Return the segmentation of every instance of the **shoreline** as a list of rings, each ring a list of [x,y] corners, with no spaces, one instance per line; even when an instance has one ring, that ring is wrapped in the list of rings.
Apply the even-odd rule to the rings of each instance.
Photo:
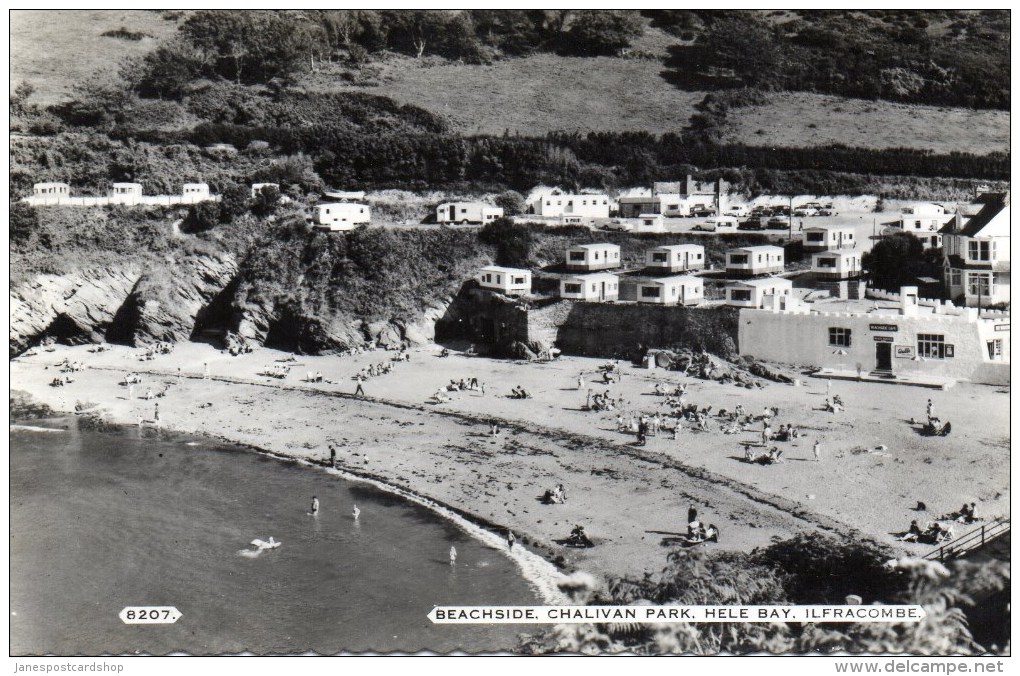
[[[353,355],[296,356],[265,348],[234,358],[203,344],[177,344],[171,354],[146,360],[141,349],[116,346],[103,353],[87,353],[87,346],[60,347],[11,361],[12,386],[54,409],[71,410],[77,401],[96,402],[96,413],[129,426],[152,415],[158,403],[162,429],[217,439],[280,459],[329,470],[329,449],[335,448],[337,473],[419,502],[447,519],[463,519],[481,538],[506,551],[501,532],[512,528],[522,549],[534,556],[548,592],[560,571],[586,571],[601,579],[635,577],[661,571],[668,553],[679,546],[689,504],[725,535],[711,550],[747,552],[799,534],[822,533],[841,539],[875,542],[902,556],[926,553],[926,548],[897,542],[888,532],[916,517],[910,509],[920,497],[942,514],[965,498],[983,500],[986,515],[1008,508],[1009,488],[1001,469],[1008,460],[1008,419],[970,424],[971,411],[994,411],[1003,396],[990,388],[961,386],[937,397],[944,410],[955,406],[953,446],[923,438],[903,422],[929,395],[927,391],[879,390],[855,383],[836,385],[853,412],[835,417],[816,408],[826,394],[824,381],[799,387],[772,384],[753,390],[688,379],[691,400],[720,409],[740,403],[753,412],[779,402],[786,420],[796,422],[809,438],[786,446],[787,464],[765,468],[740,461],[749,433],[728,436],[715,426],[707,432],[686,428],[679,442],[666,435],[651,436],[646,447],[635,446],[633,436],[617,431],[614,414],[584,411],[575,403],[585,395],[574,387],[579,369],[591,381],[602,361],[568,356],[548,365],[451,355],[441,360],[437,345],[414,349],[411,362],[396,362],[393,375],[374,377],[364,384],[368,397],[352,395],[358,369],[392,356],[380,350]],[[678,374],[630,368],[612,390],[628,397],[627,413],[655,411],[664,401],[648,393],[657,382],[678,380]],[[428,402],[437,384],[474,374],[486,383],[486,392],[451,392],[447,403]],[[50,387],[58,361],[65,357],[87,364],[66,387]],[[583,551],[562,545],[572,525],[583,524],[598,546]],[[561,505],[544,505],[539,496],[561,482],[570,499]],[[273,363],[289,363],[297,372],[282,380],[263,376]],[[511,386],[525,385],[535,398],[517,401],[507,396]],[[121,382],[131,371],[143,377],[133,396]],[[810,462],[813,438],[822,438],[822,464]],[[326,375],[324,382],[305,382],[303,374],[318,371]],[[146,401],[140,394],[165,388],[165,397]],[[488,422],[497,420],[504,429],[493,437]]]
[[[312,471],[320,471],[348,482],[366,484],[374,488],[425,508],[438,517],[451,523],[481,543],[499,552],[514,563],[522,577],[546,605],[568,605],[571,601],[558,589],[558,583],[568,577],[551,560],[518,544],[510,551],[505,546],[505,540],[493,530],[503,527],[419,493],[388,483],[385,478],[374,474],[360,473],[352,468],[339,466],[333,467],[293,455],[280,453],[221,435],[200,435],[171,427],[148,425],[170,435],[182,437],[199,436],[228,444],[236,448],[280,462],[291,463]],[[38,432],[63,432],[65,429],[37,427],[26,423],[31,420],[62,419],[77,420],[76,412],[52,409],[51,416],[36,418],[11,418],[10,428]],[[122,431],[137,427],[127,422],[108,420],[109,424]],[[30,403],[39,401],[23,390],[11,389],[10,394],[24,395]]]

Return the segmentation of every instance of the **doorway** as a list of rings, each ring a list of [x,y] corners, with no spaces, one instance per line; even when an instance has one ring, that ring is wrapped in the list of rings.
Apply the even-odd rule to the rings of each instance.
[[[887,342],[878,342],[876,345],[876,370],[883,371],[892,371],[892,344]]]

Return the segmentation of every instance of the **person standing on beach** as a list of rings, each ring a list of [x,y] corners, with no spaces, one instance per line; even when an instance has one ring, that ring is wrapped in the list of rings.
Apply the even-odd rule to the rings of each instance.
[[[697,521],[697,511],[692,502],[689,506],[687,516],[687,523],[689,524],[693,522]]]
[[[210,377],[210,371],[208,363],[207,362],[203,364],[204,370],[203,378],[205,379],[209,379]]]
[[[331,445],[329,446],[330,454],[330,465],[332,468],[336,468],[336,449]]]
[[[813,455],[816,462],[820,461],[820,440],[816,439],[813,446]]]
[[[449,554],[450,564],[455,566],[457,557],[457,551],[455,546],[451,546]]]
[[[160,419],[159,416],[159,406],[157,402],[154,406],[154,420],[158,423]]]
[[[516,541],[516,538],[512,530],[508,529],[506,538],[507,540],[509,550],[512,550],[514,545]]]
[[[355,396],[366,396],[362,385],[362,381],[359,377],[358,382],[356,389],[354,393]]]
[[[182,383],[182,371],[181,367],[177,367],[177,383],[179,387]]]
[[[320,503],[317,497],[313,496],[311,505],[311,509],[310,514],[315,516],[319,510]]]
[[[585,382],[583,377],[583,373],[582,373],[578,375],[577,384],[577,389],[579,390],[583,390],[585,385]]]
[[[934,405],[931,399],[928,399],[927,402],[926,413],[929,420],[935,417],[935,410]]]

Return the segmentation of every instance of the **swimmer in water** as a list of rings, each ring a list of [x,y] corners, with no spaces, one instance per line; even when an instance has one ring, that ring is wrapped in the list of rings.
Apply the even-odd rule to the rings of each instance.
[[[449,556],[451,565],[455,565],[457,557],[457,551],[455,547],[451,545]]]
[[[356,520],[359,518],[361,510],[356,506],[358,505],[354,505],[354,506],[352,514],[354,519]]]
[[[319,509],[320,504],[318,498],[315,496],[313,496],[311,506],[311,514],[316,515]]]

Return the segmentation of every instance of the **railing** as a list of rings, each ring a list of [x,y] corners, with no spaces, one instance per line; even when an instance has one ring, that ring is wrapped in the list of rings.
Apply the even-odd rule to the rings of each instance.
[[[927,554],[924,558],[930,560],[946,561],[963,556],[967,553],[1009,532],[1010,528],[1010,520],[1000,517],[977,528]]]

